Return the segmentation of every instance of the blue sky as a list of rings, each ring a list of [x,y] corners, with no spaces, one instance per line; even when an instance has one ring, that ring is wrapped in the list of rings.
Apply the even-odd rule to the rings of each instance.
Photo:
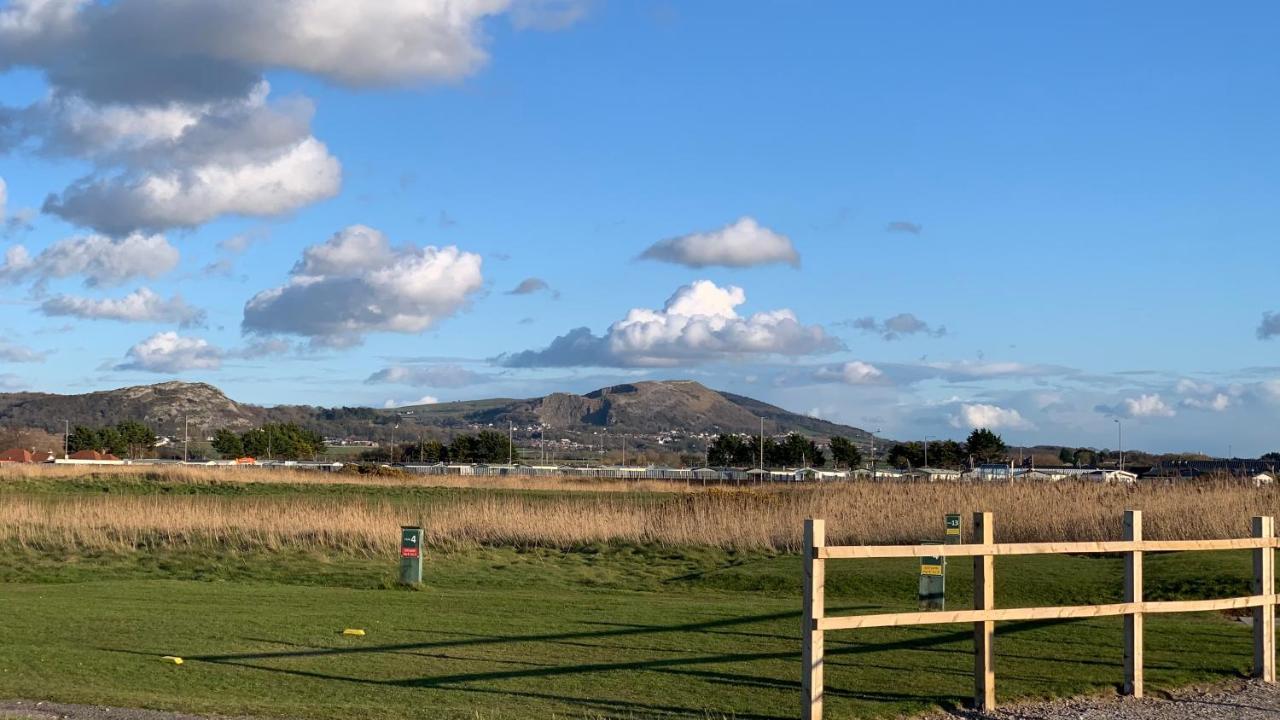
[[[7,389],[75,392],[176,379],[211,381],[242,402],[341,405],[535,395],[639,379],[688,378],[899,438],[962,437],[974,425],[990,425],[1013,441],[1113,446],[1119,418],[1129,446],[1251,455],[1280,448],[1269,432],[1280,409],[1280,361],[1264,313],[1280,309],[1269,275],[1280,218],[1280,100],[1270,90],[1280,69],[1274,4],[1118,3],[688,3],[550,0],[466,0],[445,17],[438,1],[399,0],[365,8],[331,0],[261,7],[236,0],[194,5],[128,0],[107,4],[27,0],[0,9],[0,174],[7,187],[0,287],[7,335],[0,347],[0,383]]]

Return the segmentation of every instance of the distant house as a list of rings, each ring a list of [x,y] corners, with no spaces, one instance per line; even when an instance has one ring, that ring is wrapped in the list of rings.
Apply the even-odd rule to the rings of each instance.
[[[14,448],[0,453],[0,463],[30,463],[34,462],[34,457],[32,452],[28,450],[20,448]]]
[[[914,478],[930,482],[960,480],[962,471],[945,468],[921,467],[915,469],[908,474]]]

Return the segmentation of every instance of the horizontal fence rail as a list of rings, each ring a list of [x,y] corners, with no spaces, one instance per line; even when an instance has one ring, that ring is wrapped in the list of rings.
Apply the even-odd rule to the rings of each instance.
[[[1124,519],[1124,541],[1089,542],[995,543],[993,513],[974,514],[974,537],[981,541],[975,544],[935,545],[826,546],[824,520],[806,519],[804,556],[803,699],[802,716],[805,720],[821,720],[823,709],[823,672],[824,632],[830,631],[943,624],[973,624],[975,645],[975,706],[983,711],[995,709],[994,622],[1071,619],[1124,616],[1124,693],[1139,697],[1143,694],[1143,619],[1146,614],[1185,613],[1252,609],[1254,614],[1254,675],[1269,683],[1276,682],[1275,610],[1280,598],[1275,592],[1275,550],[1280,547],[1271,517],[1253,517],[1253,537],[1215,540],[1158,541],[1142,540],[1142,512],[1126,511]],[[972,556],[974,561],[974,610],[911,612],[829,617],[825,615],[825,560]],[[1125,554],[1124,603],[1053,607],[995,608],[994,557],[1048,554]],[[1143,555],[1151,552],[1220,551],[1252,549],[1254,564],[1253,595],[1230,598],[1180,601],[1143,601]]]

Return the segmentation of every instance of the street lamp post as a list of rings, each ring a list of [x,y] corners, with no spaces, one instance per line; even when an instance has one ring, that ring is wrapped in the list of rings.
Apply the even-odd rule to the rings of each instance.
[[[1122,432],[1123,424],[1117,417],[1114,421],[1117,425],[1118,437],[1119,465],[1119,469],[1122,473],[1124,469],[1123,435]]]
[[[929,440],[934,438],[936,436],[925,436],[924,443],[924,466],[929,468],[928,457],[928,452]]]

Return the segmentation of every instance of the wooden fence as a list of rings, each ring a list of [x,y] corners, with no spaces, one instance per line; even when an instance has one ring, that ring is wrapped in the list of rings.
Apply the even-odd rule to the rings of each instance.
[[[1141,511],[1126,511],[1124,518],[1124,541],[995,544],[993,513],[974,513],[974,543],[953,545],[827,546],[825,540],[825,522],[820,519],[807,519],[804,534],[803,719],[822,720],[824,632],[864,628],[969,623],[974,626],[975,661],[974,665],[975,707],[990,711],[996,707],[994,635],[994,622],[1085,618],[1120,615],[1124,617],[1124,692],[1140,698],[1143,693],[1143,621],[1145,614],[1217,611],[1252,608],[1254,616],[1254,675],[1269,683],[1276,683],[1275,616],[1275,550],[1278,546],[1272,517],[1253,517],[1251,538],[1189,541],[1143,541]],[[973,556],[974,610],[913,612],[835,617],[825,616],[825,561],[840,559],[899,558],[926,556]],[[994,599],[995,589],[994,556],[1053,554],[1101,554],[1123,553],[1125,558],[1124,603],[1101,605],[996,609]],[[1244,550],[1254,550],[1253,595],[1224,599],[1152,602],[1143,600],[1143,555],[1147,552]]]

